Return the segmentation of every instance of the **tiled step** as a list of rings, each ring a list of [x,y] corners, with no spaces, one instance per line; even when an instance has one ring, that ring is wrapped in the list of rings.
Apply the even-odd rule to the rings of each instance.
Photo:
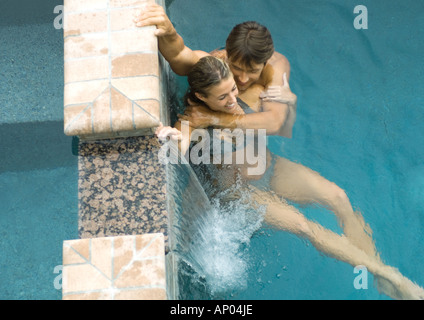
[[[157,39],[154,35],[155,27],[151,26],[140,28],[135,26],[133,19],[136,12],[142,10],[144,5],[155,2],[155,0],[129,0],[125,1],[103,0],[90,1],[74,0],[65,0],[64,53],[64,130],[67,135],[77,135],[86,139],[98,139],[133,136],[152,134],[160,122],[167,123],[167,106],[163,97],[166,84],[166,72],[158,51]]]
[[[69,246],[64,245],[64,251],[75,258],[74,264],[64,261],[64,299],[155,299],[166,298],[164,258],[147,262],[137,259],[139,247],[126,250],[132,253],[133,261],[131,266],[126,265],[121,273],[114,268],[122,259],[115,260],[116,245],[125,240],[113,240],[117,237],[134,236],[142,234],[146,237],[160,234],[162,258],[168,247],[168,217],[166,203],[166,167],[159,162],[158,155],[161,146],[153,133],[159,122],[169,124],[169,112],[167,102],[167,76],[169,67],[158,53],[157,40],[154,34],[155,27],[136,28],[133,21],[133,14],[147,3],[157,2],[163,4],[163,0],[97,0],[88,2],[83,0],[64,0],[65,23],[64,30],[64,134],[80,137],[78,157],[79,175],[79,235],[82,239]],[[83,246],[82,252],[77,250],[81,242]]]
[[[65,241],[63,245],[63,272],[62,289],[64,300],[146,300],[150,299],[159,300],[166,300],[166,285],[164,239],[163,234],[146,234],[139,235],[108,237]]]

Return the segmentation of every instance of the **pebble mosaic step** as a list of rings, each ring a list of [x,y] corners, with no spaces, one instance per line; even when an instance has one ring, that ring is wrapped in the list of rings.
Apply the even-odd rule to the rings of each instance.
[[[62,286],[63,300],[163,300],[167,299],[166,292],[164,238],[161,233],[150,234],[71,240],[65,241],[63,245],[63,275]]]
[[[79,144],[79,238],[85,238],[152,233],[164,233],[166,247],[168,240],[168,216],[166,200],[167,195],[166,168],[158,159],[158,154],[161,146],[155,137],[147,136],[106,140],[95,142],[84,142]]]

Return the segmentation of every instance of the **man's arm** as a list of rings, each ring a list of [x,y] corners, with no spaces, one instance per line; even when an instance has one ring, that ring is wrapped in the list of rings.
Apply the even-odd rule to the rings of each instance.
[[[169,63],[172,70],[179,75],[186,76],[193,65],[202,57],[208,55],[208,53],[201,51],[193,51],[185,45],[183,39],[176,31],[173,25],[166,14],[164,9],[160,5],[154,4],[147,4],[144,9],[140,12],[134,20],[136,26],[140,27],[156,25],[157,29],[155,33],[158,39],[158,44],[160,52]]]
[[[227,114],[222,114],[218,115],[219,121],[217,127],[228,128],[256,129],[266,129],[268,135],[278,135],[279,130],[286,120],[288,109],[287,105],[278,103],[270,103],[271,106],[268,106],[268,110],[260,112],[242,115],[232,116],[232,118]]]
[[[286,136],[291,138],[292,134],[291,131],[295,117],[297,100],[297,96],[291,92],[289,84],[290,70],[290,64],[286,57],[276,51],[268,62],[266,67],[263,72],[262,79],[265,89],[261,96],[262,107],[263,113],[267,114],[270,121],[268,125],[270,129],[268,130],[269,134]]]
[[[229,114],[221,112],[215,112],[206,107],[197,105],[193,106],[187,106],[184,115],[179,115],[179,119],[182,120],[189,121],[191,126],[198,128],[205,128],[211,126],[219,128],[224,128],[259,129],[266,129],[268,135],[274,135],[278,134],[279,130],[284,123],[286,119],[288,111],[288,107],[286,104],[276,103],[269,103],[267,111],[240,115]]]
[[[264,69],[259,82],[261,82],[265,88],[265,91],[259,94],[262,111],[254,114],[247,114],[237,119],[236,124],[242,128],[252,128],[254,129],[263,128],[267,129],[267,134],[272,135],[281,135],[291,138],[291,130],[295,116],[297,99],[296,95],[291,92],[288,80],[290,73],[290,64],[286,57],[276,51]],[[254,105],[254,101],[250,101],[243,96],[242,99],[250,105]],[[228,124],[224,117],[220,119],[221,124]],[[252,94],[257,97],[255,93]]]

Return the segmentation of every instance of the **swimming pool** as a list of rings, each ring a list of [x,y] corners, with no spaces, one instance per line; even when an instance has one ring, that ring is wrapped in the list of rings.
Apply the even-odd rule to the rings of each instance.
[[[55,267],[62,265],[62,241],[68,239],[78,238],[78,178],[77,157],[73,149],[73,140],[63,134],[63,31],[53,28],[53,8],[62,1],[23,1],[3,1],[0,6],[0,128],[0,299],[61,299],[61,290],[55,286],[55,279],[59,283],[61,270]]]
[[[276,50],[286,55],[291,64],[291,88],[298,96],[298,110],[293,139],[269,138],[269,147],[274,152],[313,169],[345,190],[355,208],[359,209],[371,227],[378,251],[386,264],[396,267],[406,276],[424,287],[423,205],[424,195],[424,155],[423,92],[424,66],[420,58],[424,48],[424,22],[420,17],[424,4],[410,0],[405,2],[376,0],[370,1],[274,1],[197,0],[167,1],[167,9],[173,23],[190,48],[210,51],[224,45],[228,33],[235,24],[249,20],[255,20],[269,27],[274,39]],[[351,266],[324,256],[306,241],[285,232],[263,229],[254,233],[244,254],[249,267],[246,282],[224,294],[224,298],[233,299],[388,299],[376,291],[371,274],[368,280],[368,289],[355,289],[353,282],[356,275]],[[202,280],[191,280],[183,277],[181,290],[187,289],[185,298],[211,298],[216,297],[202,285]],[[301,209],[306,216],[339,233],[335,219],[325,210],[317,208]],[[356,17],[354,7],[364,5],[368,12],[368,29],[356,29],[354,23]]]
[[[423,140],[423,66],[419,57],[423,51],[423,21],[418,18],[424,6],[411,0],[400,3],[393,1],[311,1],[281,2],[245,0],[242,7],[236,0],[180,0],[168,2],[170,16],[189,46],[209,51],[222,46],[229,31],[237,22],[254,19],[268,26],[272,32],[277,49],[288,57],[292,66],[291,88],[299,96],[298,115],[293,140],[270,139],[270,146],[273,151],[314,169],[346,190],[354,206],[360,208],[366,220],[372,227],[378,250],[387,263],[396,267],[406,276],[424,287],[422,231],[424,224],[422,205],[424,191]],[[62,4],[59,0],[21,0],[0,3],[0,138],[0,299],[61,299],[61,293],[55,286],[55,267],[62,264],[62,240],[78,238],[77,158],[72,148],[72,139],[63,135],[63,48],[62,31],[53,28],[54,6]],[[253,232],[249,241],[236,236],[234,254],[242,259],[232,269],[238,282],[232,284],[232,292],[217,296],[204,289],[203,279],[191,281],[193,291],[184,293],[184,298],[277,299],[387,299],[373,288],[371,276],[368,290],[358,290],[353,287],[354,274],[351,266],[323,256],[307,242],[287,233],[263,229]],[[369,13],[369,30],[355,30],[353,8],[360,4],[367,6]],[[331,229],[338,230],[333,216],[316,208],[302,211]],[[248,268],[247,277],[236,272]]]

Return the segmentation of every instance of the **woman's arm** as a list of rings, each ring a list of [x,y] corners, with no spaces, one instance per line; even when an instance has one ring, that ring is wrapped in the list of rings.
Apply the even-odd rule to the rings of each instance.
[[[162,122],[156,130],[155,133],[160,140],[166,142],[168,137],[169,137],[171,141],[178,142],[178,147],[183,157],[190,147],[191,135],[193,128],[189,126],[187,122],[176,121],[174,128],[169,126],[163,126]]]

